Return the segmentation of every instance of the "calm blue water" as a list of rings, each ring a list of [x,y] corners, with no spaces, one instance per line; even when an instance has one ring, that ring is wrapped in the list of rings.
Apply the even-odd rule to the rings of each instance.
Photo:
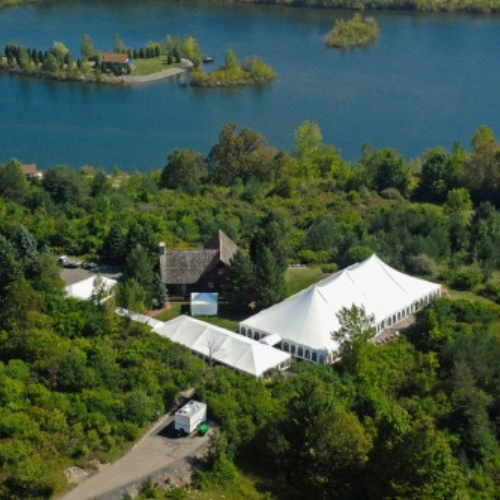
[[[320,124],[325,142],[340,148],[344,157],[355,161],[365,140],[375,147],[396,146],[409,159],[436,145],[450,146],[458,138],[468,147],[470,135],[484,122],[500,134],[500,96],[498,81],[500,73],[500,18],[483,16],[375,13],[382,34],[371,48],[343,52],[323,47],[323,38],[338,17],[349,17],[349,12],[297,9],[264,6],[162,1],[73,0],[0,11],[0,46],[13,40],[25,46],[49,49],[53,41],[61,41],[78,55],[81,36],[88,32],[98,50],[111,49],[113,33],[118,33],[127,45],[138,48],[149,40],[162,40],[167,33],[195,36],[205,53],[215,56],[217,65],[231,46],[240,58],[256,54],[278,71],[279,79],[268,87],[237,89],[196,89],[181,86],[176,79],[126,88],[48,82],[0,74],[0,162],[15,157],[26,163],[36,162],[43,169],[63,162],[76,167],[86,164],[110,169],[115,165],[130,171],[163,167],[172,148],[192,148],[206,154],[213,145],[224,122],[233,121],[262,133],[274,147],[293,148],[293,132],[305,118]]]

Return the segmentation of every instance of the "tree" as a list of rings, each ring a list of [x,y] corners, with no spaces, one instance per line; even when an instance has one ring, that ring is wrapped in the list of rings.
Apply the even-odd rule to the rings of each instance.
[[[163,169],[160,180],[160,186],[169,189],[176,189],[180,187],[186,188],[189,184],[193,183],[197,185],[201,184],[207,175],[207,166],[203,156],[199,153],[192,150],[179,150],[175,149],[169,154],[167,166]]]
[[[403,158],[399,153],[392,149],[388,148],[383,148],[374,152],[363,160],[369,174],[371,187],[375,189],[379,192],[389,188],[396,188],[402,195],[406,195],[410,184],[410,171]]]
[[[80,50],[82,61],[87,61],[92,58],[95,54],[96,52],[94,46],[90,37],[87,33],[82,36],[81,43],[81,50]]]
[[[230,70],[235,70],[235,71],[240,69],[240,64],[234,51],[230,48],[226,51],[225,57],[225,61],[224,65],[225,69]]]
[[[155,293],[154,282],[155,284],[155,278],[154,265],[148,253],[141,244],[137,244],[131,251],[125,260],[124,274],[127,280],[133,279],[137,281],[144,290],[146,297],[145,305],[149,307],[151,306]]]
[[[37,242],[34,236],[23,226],[19,226],[14,233],[11,239],[11,242],[17,255],[25,270],[27,276],[33,275],[37,261],[38,255]]]
[[[493,130],[483,123],[474,133],[471,138],[471,145],[474,152],[481,144],[495,142],[495,138]]]
[[[338,349],[337,353],[341,359],[342,363],[346,370],[352,373],[356,373],[358,365],[369,339],[375,334],[374,323],[375,320],[373,315],[368,315],[363,306],[357,306],[354,304],[349,308],[344,307],[336,314],[341,328],[331,334],[333,340],[338,343]]]
[[[284,278],[284,274],[270,248],[266,246],[263,246],[258,249],[255,265],[256,269],[255,274],[255,286],[256,300],[257,304],[260,309],[269,307],[274,304],[284,299],[286,294],[286,286]]]
[[[95,197],[102,196],[107,194],[111,191],[112,187],[111,182],[105,172],[103,168],[99,168],[92,178],[91,187],[91,196]]]
[[[125,53],[127,50],[127,48],[120,36],[120,35],[116,33],[114,34],[113,35],[113,51],[119,53]],[[142,47],[141,50],[143,50]]]
[[[185,57],[192,62],[195,69],[201,65],[202,61],[202,54],[201,49],[197,41],[193,37],[189,37],[189,36],[183,39],[181,50]]]
[[[207,162],[210,176],[217,185],[228,186],[233,185],[237,178],[245,182],[253,176],[260,180],[270,180],[271,169],[262,168],[261,159],[259,153],[260,149],[265,146],[265,141],[261,135],[247,128],[243,129],[236,135],[237,124],[233,123],[225,123],[219,135],[218,143],[212,147],[207,158]]]
[[[88,198],[90,187],[83,175],[79,172],[65,165],[61,165],[45,171],[42,181],[42,187],[48,192],[55,203],[60,204],[70,204],[78,206],[84,206],[88,202]]]
[[[6,200],[20,202],[26,194],[28,190],[28,184],[25,176],[22,171],[20,162],[13,159],[9,163],[0,166],[0,196]]]
[[[13,245],[4,237],[0,234],[0,297],[4,295],[7,288],[17,280],[21,275],[19,263]]]
[[[313,160],[313,156],[318,149],[322,141],[322,134],[320,128],[316,123],[306,120],[298,128],[294,134],[294,138],[297,149],[295,153],[298,163],[298,172],[301,177],[313,177],[318,176],[319,172]]]
[[[420,181],[416,194],[419,199],[433,202],[442,203],[446,198],[447,193],[452,189],[457,188],[459,184],[459,177],[461,166],[458,162],[454,161],[454,155],[450,156],[440,147],[428,151],[425,155],[425,160],[422,166]]]
[[[224,296],[229,308],[233,311],[239,313],[244,313],[248,311],[251,303],[255,297],[254,278],[253,265],[248,255],[238,250],[231,260],[226,270],[223,288]]]
[[[123,263],[126,254],[127,244],[127,237],[125,229],[121,222],[114,222],[104,240],[102,254],[102,260],[108,264],[117,265]]]
[[[59,66],[62,66],[62,64],[65,58],[69,53],[69,50],[63,43],[54,41],[52,47],[50,51],[51,54],[55,56],[59,63]]]
[[[146,299],[146,294],[140,283],[136,279],[131,278],[118,283],[116,286],[116,302],[118,306],[131,311],[141,313],[146,309],[145,303]]]
[[[446,202],[444,205],[444,209],[446,213],[453,216],[458,215],[463,212],[470,212],[473,206],[471,198],[469,192],[466,188],[458,188],[452,190],[448,192]]]

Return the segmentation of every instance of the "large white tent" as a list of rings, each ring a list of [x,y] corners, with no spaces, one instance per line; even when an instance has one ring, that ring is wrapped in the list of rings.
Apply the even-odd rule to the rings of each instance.
[[[290,365],[291,359],[290,354],[265,345],[227,330],[187,316],[180,316],[172,320],[161,324],[156,324],[153,329],[159,335],[186,346],[192,351],[208,360],[228,366],[236,371],[246,373],[258,378],[262,376],[266,371],[273,368],[284,369]]]
[[[332,362],[339,345],[330,337],[340,326],[337,315],[342,308],[349,308],[353,306],[364,307],[367,314],[374,317],[374,327],[377,333],[395,325],[421,308],[433,298],[441,295],[441,285],[406,275],[383,263],[375,254],[362,262],[351,266],[315,284],[279,303],[245,320],[240,323],[240,333],[245,336],[259,340],[268,335],[276,334],[282,338],[281,348],[297,357],[319,363]]]

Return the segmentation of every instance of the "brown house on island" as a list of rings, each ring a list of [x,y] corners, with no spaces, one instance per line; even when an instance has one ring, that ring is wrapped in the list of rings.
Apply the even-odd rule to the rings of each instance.
[[[218,230],[214,237],[200,249],[186,250],[167,250],[164,243],[160,243],[159,249],[160,253],[160,269],[161,279],[167,285],[170,296],[186,296],[193,292],[215,292],[220,293],[224,278],[225,270],[239,248],[223,231]]]

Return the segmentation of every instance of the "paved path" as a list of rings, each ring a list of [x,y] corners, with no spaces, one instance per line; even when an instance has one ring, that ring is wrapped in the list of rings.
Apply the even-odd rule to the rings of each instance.
[[[174,417],[168,414],[160,419],[134,446],[126,455],[108,467],[85,480],[75,488],[60,498],[60,500],[88,500],[100,498],[122,498],[125,489],[134,483],[140,483],[149,476],[154,477],[167,471],[174,476],[178,465],[179,471],[186,471],[186,463],[189,463],[189,459],[203,453],[207,448],[209,439],[208,435],[201,437],[197,435],[181,438],[167,437],[166,427],[172,422]]]
[[[133,76],[129,75],[121,76],[120,80],[125,81],[124,82],[133,84],[136,83],[145,83],[162,79],[166,78],[187,72],[193,66],[191,62],[187,60],[182,60],[183,66],[168,69],[148,75],[140,76]]]

